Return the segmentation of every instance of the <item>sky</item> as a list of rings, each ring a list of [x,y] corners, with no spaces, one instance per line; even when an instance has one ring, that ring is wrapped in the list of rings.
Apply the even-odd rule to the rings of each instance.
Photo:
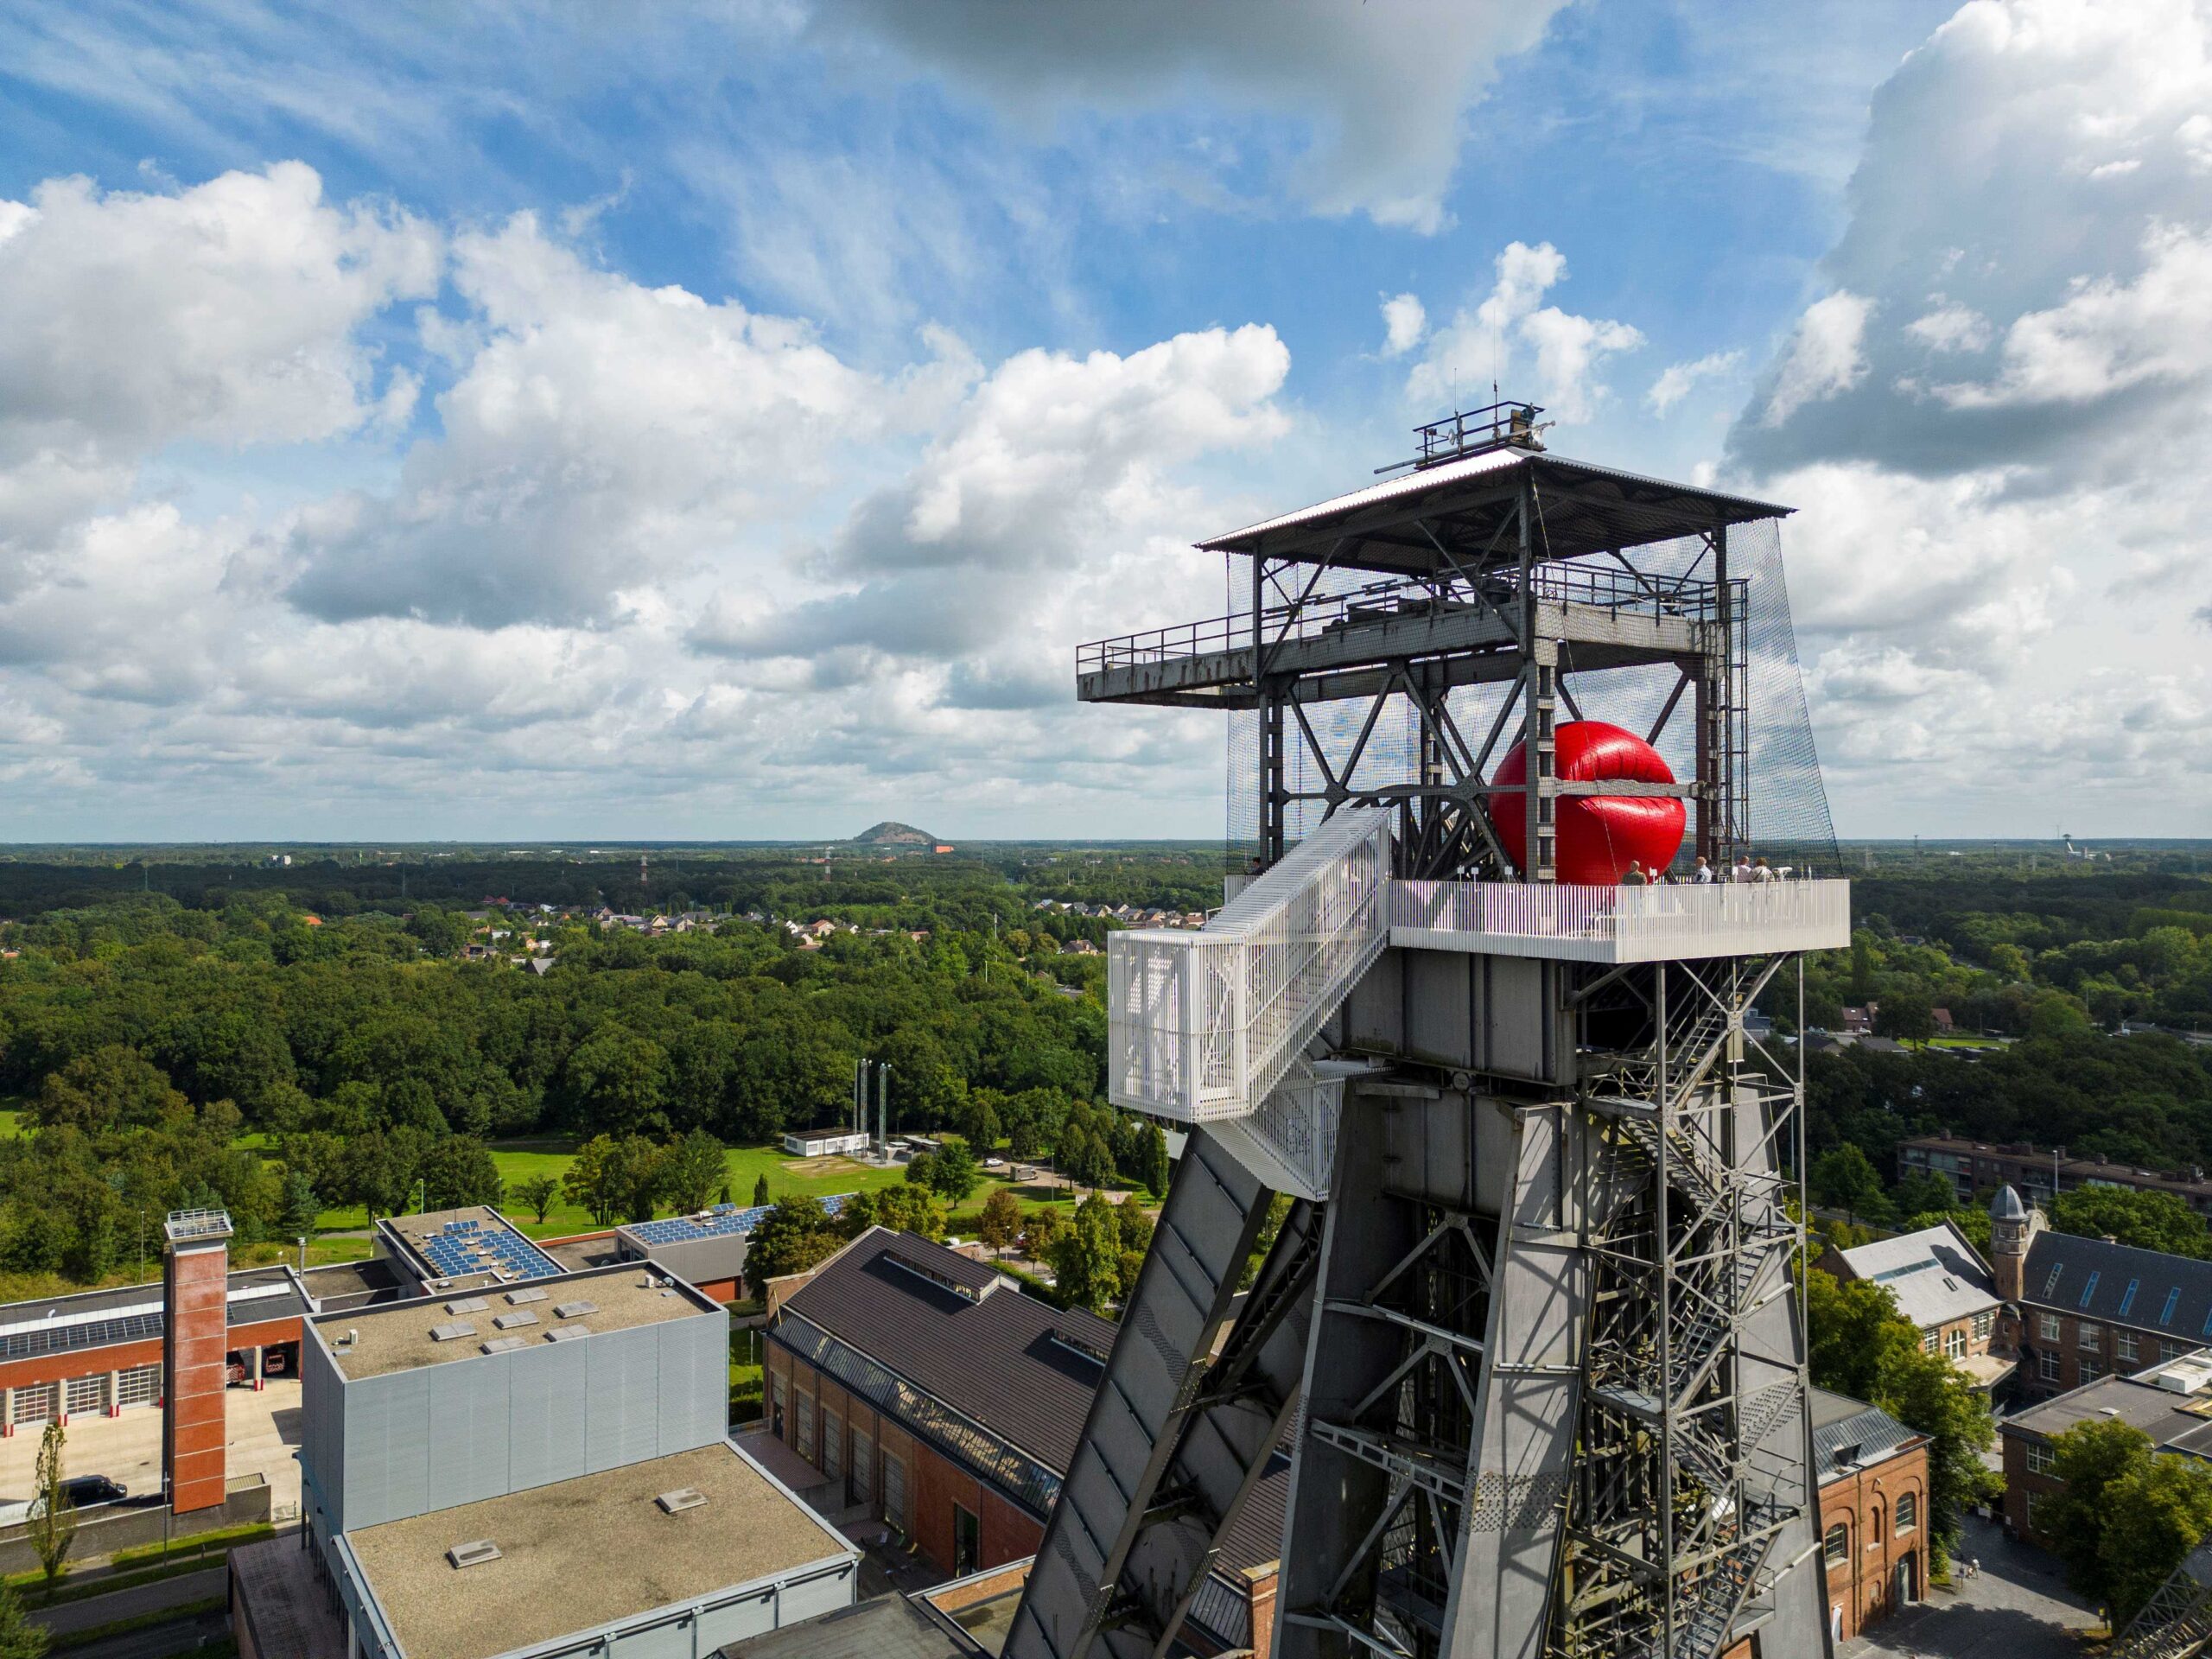
[[[815,839],[895,817],[956,838],[1217,836],[1225,751],[1217,716],[1073,702],[1077,644],[1222,612],[1223,569],[1191,543],[1352,486],[1409,452],[1413,424],[1503,392],[1545,404],[1560,452],[1792,504],[1782,538],[1819,752],[1843,836],[2191,836],[2212,832],[2212,1],[1621,0],[741,0],[635,7],[0,3],[0,840]]]

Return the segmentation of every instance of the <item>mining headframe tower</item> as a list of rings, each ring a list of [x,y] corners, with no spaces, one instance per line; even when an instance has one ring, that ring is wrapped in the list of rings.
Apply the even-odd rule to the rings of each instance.
[[[1231,824],[1224,906],[1201,931],[1116,932],[1109,940],[1109,1092],[1116,1103],[1192,1129],[1004,1650],[1009,1659],[1157,1659],[1168,1652],[1242,1504],[1278,1459],[1292,1463],[1273,1651],[1283,1659],[1815,1659],[1830,1651],[1796,1260],[1804,1163],[1801,1052],[1775,1041],[1754,1007],[1802,1013],[1802,952],[1848,944],[1849,911],[1806,722],[1777,554],[1781,506],[1567,459],[1546,448],[1536,409],[1504,404],[1420,429],[1419,455],[1361,489],[1200,544],[1228,564],[1234,613],[1084,646],[1077,681],[1083,700],[1221,709],[1230,723]],[[1243,1282],[1276,1194],[1293,1201],[1249,1287]]]

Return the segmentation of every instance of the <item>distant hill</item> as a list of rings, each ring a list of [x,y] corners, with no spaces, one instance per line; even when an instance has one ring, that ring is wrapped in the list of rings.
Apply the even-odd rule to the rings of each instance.
[[[935,845],[937,841],[932,836],[909,824],[895,821],[884,821],[871,827],[854,838],[855,843],[882,845]]]

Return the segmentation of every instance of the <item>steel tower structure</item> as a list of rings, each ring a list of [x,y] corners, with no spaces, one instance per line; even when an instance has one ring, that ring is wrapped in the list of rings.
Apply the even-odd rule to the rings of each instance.
[[[1681,797],[1698,851],[1720,867],[1745,842],[1748,810],[1743,578],[1729,570],[1729,531],[1786,509],[1566,460],[1545,450],[1532,410],[1503,406],[1422,429],[1420,459],[1385,481],[1202,545],[1244,562],[1249,603],[1236,615],[1085,646],[1077,666],[1083,699],[1239,710],[1257,721],[1258,859],[1205,931],[1116,933],[1109,948],[1109,1089],[1116,1103],[1193,1128],[1005,1649],[1009,1659],[1155,1659],[1170,1652],[1239,1507],[1279,1459],[1292,1464],[1273,1650],[1285,1659],[1715,1659],[1746,1641],[1767,1659],[1826,1659],[1828,1645],[1790,1199],[1803,1169],[1799,1059],[1746,1030],[1754,1000],[1784,993],[1801,951],[1848,943],[1848,885],[1840,880],[1620,888],[1559,881],[1559,803],[1578,795]],[[1556,726],[1622,670],[1672,675],[1649,734],[1689,721],[1693,776],[1676,784],[1570,781],[1554,766]],[[1247,1295],[1238,1292],[1275,1194],[1294,1200]],[[1479,746],[1460,729],[1469,688],[1493,688]],[[1527,782],[1499,785],[1493,754],[1517,732]]]

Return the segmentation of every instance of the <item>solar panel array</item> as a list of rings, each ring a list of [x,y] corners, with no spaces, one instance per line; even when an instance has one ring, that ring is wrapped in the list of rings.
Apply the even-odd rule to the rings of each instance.
[[[418,1240],[418,1249],[438,1276],[452,1279],[486,1273],[524,1279],[556,1275],[563,1270],[554,1261],[521,1235],[504,1227],[486,1227],[479,1220],[463,1219],[446,1222],[439,1231]]]
[[[165,1324],[161,1313],[146,1313],[111,1319],[79,1321],[0,1336],[0,1359],[17,1359],[162,1336]]]
[[[701,1215],[679,1217],[635,1224],[626,1230],[641,1243],[650,1246],[749,1235],[772,1210],[773,1205],[741,1207],[732,1205],[717,1205]],[[822,1199],[823,1210],[833,1217],[839,1213],[845,1200],[854,1194],[836,1194]]]

